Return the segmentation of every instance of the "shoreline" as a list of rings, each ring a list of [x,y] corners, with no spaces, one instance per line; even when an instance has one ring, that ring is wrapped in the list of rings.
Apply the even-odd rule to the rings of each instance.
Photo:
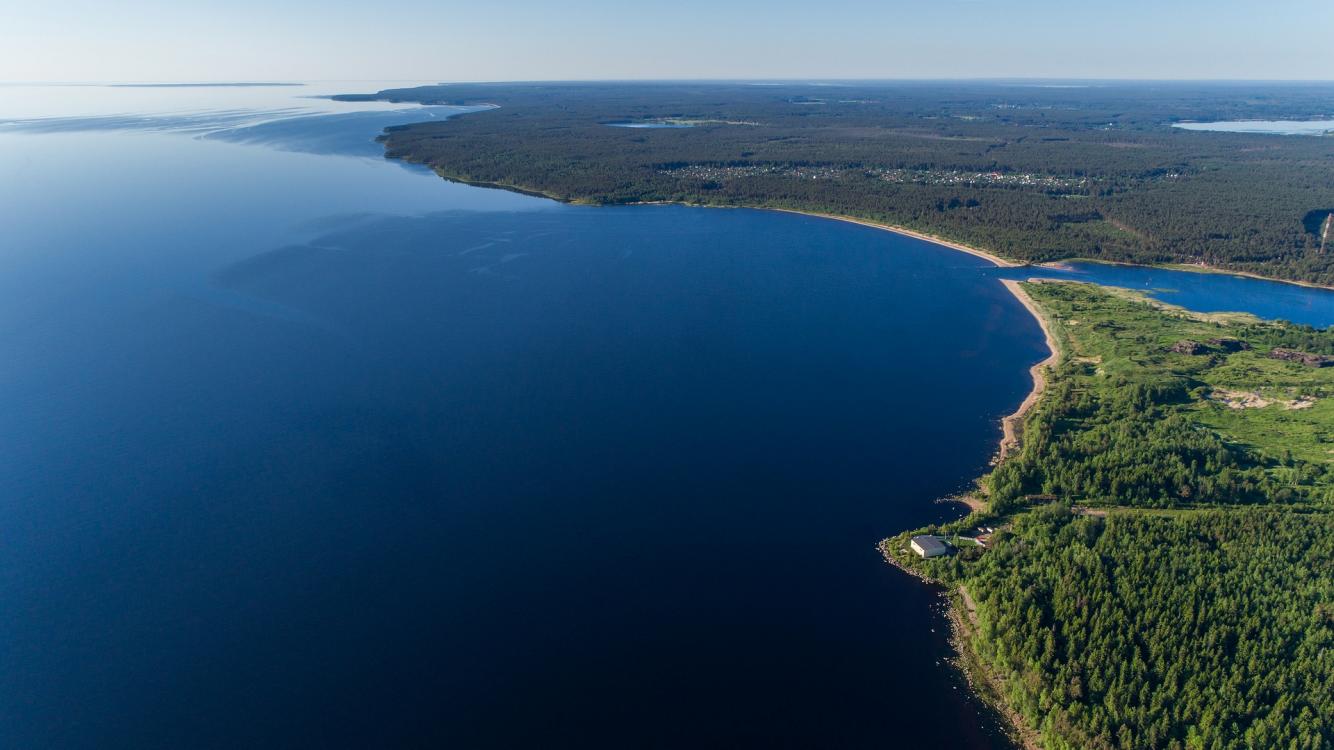
[[[745,210],[784,213],[859,225],[916,239],[984,259],[996,267],[1007,268],[1029,267],[1035,264],[1010,260],[992,252],[900,226],[846,215],[825,213],[800,209],[739,205],[722,205],[673,201],[638,201],[624,204],[613,204],[606,207],[617,205],[638,206],[680,206],[692,208]],[[602,206],[605,204],[588,204],[577,201],[545,195],[563,203],[574,205],[595,205]],[[492,184],[491,187],[511,188]]]
[[[992,464],[1002,461],[1020,446],[1023,420],[1040,399],[1046,387],[1046,370],[1058,363],[1061,355],[1059,346],[1052,331],[1049,321],[1029,295],[1022,288],[1019,281],[1011,280],[1000,280],[1005,287],[1036,320],[1045,337],[1045,343],[1050,353],[1047,357],[1031,367],[1030,372],[1033,382],[1033,387],[1016,411],[1002,419],[1002,436],[997,456]]]
[[[951,633],[950,640],[958,654],[956,666],[963,673],[965,680],[973,694],[999,714],[1006,724],[1010,739],[1025,750],[1043,750],[1038,732],[1026,722],[1021,714],[1003,699],[1004,678],[986,665],[982,658],[971,646],[971,639],[978,625],[974,602],[964,586],[960,585],[952,592],[946,592]]]
[[[988,706],[1002,719],[1012,742],[1023,750],[1042,750],[1041,735],[1004,697],[1004,677],[997,673],[984,661],[973,645],[977,622],[975,608],[966,590],[961,586],[953,592],[941,582],[897,559],[890,545],[890,539],[885,539],[876,545],[886,563],[927,585],[939,587],[947,602],[947,616],[950,623],[950,643],[957,655],[952,663],[962,674],[974,696]],[[1047,386],[1046,370],[1059,362],[1063,353],[1053,332],[1051,323],[1019,281],[1006,279],[1000,281],[1037,322],[1044,335],[1049,355],[1029,369],[1034,386],[1016,411],[1002,419],[1002,436],[993,466],[1005,459],[1021,446],[1023,420],[1040,400]],[[985,512],[986,506],[981,500],[970,495],[949,500],[964,504],[968,509],[968,515]]]

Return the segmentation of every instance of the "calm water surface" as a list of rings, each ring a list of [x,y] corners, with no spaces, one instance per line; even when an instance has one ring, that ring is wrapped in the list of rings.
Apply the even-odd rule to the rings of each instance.
[[[0,744],[15,747],[289,747],[293,746],[572,747],[1007,745],[951,668],[938,595],[878,561],[876,539],[957,512],[932,503],[982,471],[995,444],[998,422],[1028,391],[1027,367],[1045,355],[1039,329],[979,259],[872,229],[786,214],[663,207],[588,209],[451,184],[379,158],[371,139],[384,124],[454,114],[446,108],[365,110],[304,97],[321,90],[28,89],[5,100],[0,123],[0,262],[0,443]],[[1151,282],[1181,288],[1179,277],[1220,285],[1225,277],[1170,273]],[[342,84],[323,91],[376,90],[376,84]],[[1258,305],[1273,286],[1249,286]]]

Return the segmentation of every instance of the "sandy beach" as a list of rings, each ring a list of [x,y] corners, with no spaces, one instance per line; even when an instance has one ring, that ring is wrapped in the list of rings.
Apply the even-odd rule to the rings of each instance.
[[[790,209],[763,209],[833,220],[875,228],[929,242],[982,258],[999,267],[1017,267],[1023,264],[1011,261],[987,251],[902,227],[847,216]]]
[[[1032,390],[1014,413],[1002,419],[1002,437],[996,462],[1003,460],[1011,453],[1018,448],[1023,419],[1029,411],[1038,401],[1046,385],[1046,369],[1059,361],[1060,352],[1047,320],[1018,282],[1013,280],[1002,280],[1003,284],[1020,302],[1038,322],[1044,334],[1050,354],[1047,358],[1034,365],[1030,370],[1034,385]]]

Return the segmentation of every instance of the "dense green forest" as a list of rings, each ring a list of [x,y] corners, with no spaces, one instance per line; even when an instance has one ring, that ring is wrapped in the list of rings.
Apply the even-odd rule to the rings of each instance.
[[[953,535],[981,523],[999,527],[984,549],[963,544],[953,556],[922,561],[905,551],[908,533],[885,542],[885,550],[901,565],[968,592],[974,605],[964,646],[992,677],[992,686],[1049,748],[1080,750],[1121,748],[1329,748],[1334,742],[1334,544],[1334,473],[1328,469],[1334,441],[1334,369],[1270,357],[1275,348],[1334,354],[1334,333],[1243,316],[1190,314],[1127,292],[1071,283],[1024,284],[1046,319],[1062,353],[1043,398],[1025,422],[1022,446],[981,482],[992,512],[928,531]]]
[[[384,138],[389,156],[429,165],[450,179],[527,190],[567,200],[604,204],[650,201],[789,208],[848,215],[900,225],[1024,260],[1040,261],[1076,257],[1142,262],[1187,262],[1329,284],[1334,283],[1334,261],[1320,250],[1321,225],[1334,207],[1334,138],[1196,132],[1170,127],[1183,120],[1314,118],[1334,115],[1334,86],[1323,84],[1115,84],[1050,87],[1021,83],[862,83],[841,84],[457,84],[388,91],[360,98],[499,106],[456,118],[391,129]],[[612,127],[626,123],[687,125],[669,128]]]
[[[1334,567],[1334,513],[1298,513],[1259,509],[1159,515],[1119,512],[1105,518],[1074,515],[1059,503],[1021,515],[1009,529],[996,535],[991,549],[971,563],[953,558],[936,574],[966,586],[976,603],[976,635],[972,640],[980,658],[1003,679],[1003,696],[1042,736],[1044,746],[1054,750],[1139,750],[1149,748],[1325,749],[1334,744]]]

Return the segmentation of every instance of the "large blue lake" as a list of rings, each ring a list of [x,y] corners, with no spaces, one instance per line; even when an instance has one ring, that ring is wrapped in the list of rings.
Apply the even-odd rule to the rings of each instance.
[[[996,280],[1006,274],[971,256],[873,229],[787,214],[662,207],[591,209],[446,183],[427,172],[384,161],[372,139],[383,126],[457,111],[335,104],[310,95],[376,88],[365,83],[278,89],[141,89],[5,87],[0,112],[0,394],[0,744],[9,747],[876,747],[919,744],[980,748],[1008,746],[952,669],[938,594],[882,563],[873,545],[883,536],[958,513],[931,501],[961,488],[987,466],[1000,422],[1031,387],[1026,368],[1046,355],[1037,325]],[[1334,320],[1328,293],[1221,276],[1091,266],[1079,274],[1119,274],[1182,305],[1239,307],[1324,325]]]

